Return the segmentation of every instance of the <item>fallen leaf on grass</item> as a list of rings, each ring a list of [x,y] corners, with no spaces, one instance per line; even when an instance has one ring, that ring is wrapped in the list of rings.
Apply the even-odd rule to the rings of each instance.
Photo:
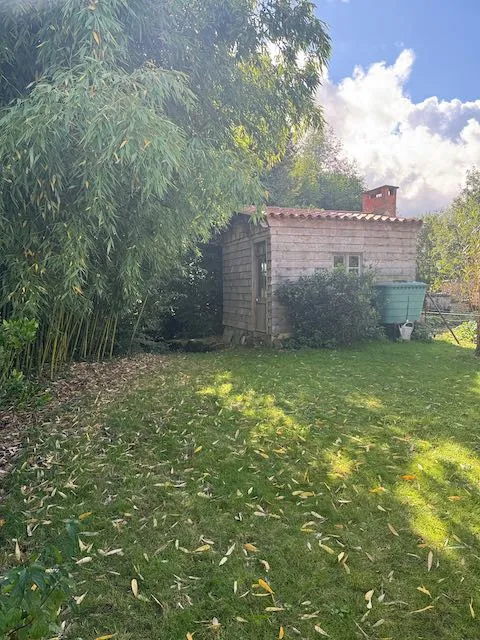
[[[448,500],[453,501],[451,502],[458,501],[462,500],[462,497],[457,495],[451,495],[453,496],[448,496]]]
[[[282,607],[277,607],[273,606],[271,607],[266,607],[265,610],[267,612],[277,612],[284,611],[284,608]]]
[[[135,598],[138,598],[138,583],[136,579],[132,579],[131,582],[131,589]]]
[[[259,579],[258,581],[258,585],[266,591],[271,594],[274,594],[274,592],[268,583],[262,579]]]
[[[469,604],[469,608],[470,612],[472,618],[475,618],[475,611],[473,607],[473,599],[472,597]]]
[[[318,625],[315,625],[314,628],[315,631],[321,635],[326,636],[324,637],[329,637],[329,634],[323,629]]]
[[[109,640],[114,637],[115,634],[106,634],[108,635],[103,635],[96,638],[95,640]]]
[[[78,519],[81,521],[83,521],[85,520],[92,515],[93,512],[89,511],[91,512],[86,512],[81,514]]]
[[[399,535],[395,528],[389,523],[387,523],[388,527],[392,534],[398,537]]]
[[[428,589],[427,589],[423,586],[419,586],[421,587],[417,587],[417,590],[431,597],[431,594]]]
[[[211,548],[212,547],[208,544],[205,544],[200,546],[196,549],[195,549],[194,553],[201,553],[208,552]]]
[[[364,597],[367,602],[367,609],[372,609],[372,603],[371,601],[374,594],[374,589],[372,589],[365,593]]]
[[[187,632],[186,636],[186,640],[193,640],[193,634],[189,632]]]
[[[92,561],[92,557],[88,556],[85,557],[80,559],[76,562],[77,565],[81,565],[86,564]]]
[[[217,632],[220,630],[220,626],[221,626],[218,619],[215,617],[214,617],[210,626],[212,629],[213,630]]]
[[[220,566],[224,565],[228,560],[228,556],[225,556],[220,560],[219,565]]]
[[[376,628],[384,624],[385,623],[385,619],[380,619],[372,625],[372,628]]]
[[[15,557],[18,562],[22,561],[21,560],[21,551],[18,542],[18,540],[16,540],[15,543]]]
[[[106,557],[109,556],[115,555],[119,555],[123,556],[124,555],[122,547],[108,551],[106,551],[102,549],[99,549],[99,554]]]
[[[433,552],[431,551],[429,551],[427,559],[427,571],[430,572],[433,562]]]
[[[374,494],[386,492],[386,489],[382,486],[377,486],[379,487],[375,487],[369,490],[370,493],[374,493]]]
[[[285,634],[283,626],[281,626],[279,630],[279,632],[278,636],[279,640],[283,640],[285,636]]]
[[[413,481],[417,478],[416,475],[406,474],[405,474],[401,476],[402,479],[406,481]]]
[[[434,609],[434,607],[433,605],[429,605],[421,609],[416,610],[409,612],[409,616],[410,615],[427,611],[427,610]]]
[[[256,546],[250,543],[245,543],[243,546],[244,549],[251,552],[258,552],[259,550]]]
[[[77,606],[79,606],[83,601],[87,594],[87,592],[86,592],[79,596],[74,596],[74,599]]]
[[[326,545],[320,542],[319,543],[319,547],[321,548],[331,555],[335,555],[335,551],[333,549]]]

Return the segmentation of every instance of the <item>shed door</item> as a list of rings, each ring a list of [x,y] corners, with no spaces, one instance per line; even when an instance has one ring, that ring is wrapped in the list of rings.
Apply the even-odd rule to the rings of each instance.
[[[255,330],[261,332],[266,332],[267,328],[266,318],[267,298],[267,267],[266,242],[262,241],[254,245],[254,281],[255,304],[254,308],[255,318]]]

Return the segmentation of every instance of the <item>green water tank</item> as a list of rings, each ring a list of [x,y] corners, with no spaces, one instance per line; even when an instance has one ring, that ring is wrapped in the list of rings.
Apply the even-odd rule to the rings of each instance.
[[[380,317],[382,324],[404,324],[407,320],[414,322],[419,319],[423,308],[427,287],[426,283],[411,281],[409,282],[384,282],[376,284],[377,300],[377,307]]]

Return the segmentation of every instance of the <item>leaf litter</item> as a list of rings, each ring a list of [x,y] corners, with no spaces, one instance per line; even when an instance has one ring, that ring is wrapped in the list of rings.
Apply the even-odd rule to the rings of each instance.
[[[77,517],[91,530],[82,535],[78,564],[80,573],[84,564],[97,574],[97,580],[120,579],[132,557],[131,536],[138,542],[148,530],[157,543],[142,550],[142,561],[135,560],[130,596],[161,608],[167,603],[180,611],[193,606],[209,594],[202,594],[202,566],[219,565],[229,581],[229,590],[241,605],[234,620],[245,626],[262,610],[273,619],[270,623],[278,637],[288,637],[298,626],[306,634],[309,620],[315,633],[330,637],[325,630],[339,615],[331,611],[342,605],[332,602],[326,607],[318,597],[317,607],[302,612],[284,578],[279,580],[277,554],[271,533],[276,521],[297,531],[314,562],[352,593],[350,610],[358,610],[348,579],[352,572],[356,582],[366,561],[382,566],[390,545],[400,545],[412,567],[417,567],[419,579],[402,601],[397,595],[386,597],[385,589],[398,593],[399,570],[385,574],[380,585],[365,585],[363,592],[368,614],[380,608],[386,612],[374,622],[364,616],[365,630],[376,629],[395,620],[397,610],[416,617],[440,608],[439,600],[425,606],[416,605],[415,595],[433,597],[421,581],[421,552],[415,547],[427,544],[411,535],[402,521],[391,519],[403,534],[398,542],[379,533],[369,538],[355,520],[355,512],[361,496],[367,496],[363,507],[397,538],[401,535],[388,519],[392,512],[394,486],[389,482],[386,470],[382,477],[360,479],[356,475],[367,469],[364,459],[378,447],[373,426],[367,442],[359,430],[350,455],[363,463],[352,465],[353,475],[338,474],[336,480],[315,474],[316,454],[299,438],[293,446],[282,434],[259,438],[255,448],[249,447],[236,410],[223,407],[224,416],[230,411],[235,429],[230,439],[219,432],[209,441],[203,426],[195,433],[197,420],[202,426],[211,414],[202,403],[190,427],[176,423],[177,407],[167,408],[152,423],[159,443],[163,443],[163,426],[169,422],[170,436],[178,442],[177,454],[157,446],[159,455],[139,457],[137,451],[146,435],[139,428],[130,434],[114,432],[102,416],[106,405],[96,400],[86,426],[83,417],[68,415],[65,430],[57,433],[58,445],[50,455],[43,452],[28,469],[39,475],[25,490],[24,500],[29,519],[27,535],[34,539],[63,513],[63,505],[82,491],[86,478],[94,478],[96,473],[112,473],[118,460],[119,468],[135,469],[135,485],[128,496],[115,482],[101,484],[101,503],[92,503],[83,496],[78,502]],[[206,468],[201,459],[217,451],[218,460],[227,455],[240,461],[239,486],[232,491],[232,528],[226,533],[214,526],[194,540],[195,521],[187,506],[192,498],[216,500],[221,478],[213,467]],[[150,563],[170,568],[170,597],[151,595],[143,575],[151,575]],[[114,508],[121,492],[124,507],[111,514],[111,534],[94,530],[101,510]],[[57,462],[67,438],[71,439],[73,466],[64,479]],[[392,463],[390,472],[408,488],[422,486],[422,472],[403,477]],[[218,615],[203,623],[216,636],[228,622]],[[427,551],[426,575],[439,566],[439,552]],[[268,581],[257,577],[252,589],[244,577],[260,569],[273,575]],[[464,601],[470,620],[476,616],[471,596]],[[457,494],[450,490],[446,503],[457,509],[462,501],[449,499]],[[289,625],[273,620],[288,615]],[[59,468],[56,480],[48,471]],[[178,384],[189,384],[187,374]],[[184,631],[184,637],[193,637],[193,631]],[[83,603],[87,590],[76,599]],[[305,559],[305,570],[308,574],[310,560]],[[463,545],[453,532],[450,538]],[[115,392],[106,403],[114,402]]]

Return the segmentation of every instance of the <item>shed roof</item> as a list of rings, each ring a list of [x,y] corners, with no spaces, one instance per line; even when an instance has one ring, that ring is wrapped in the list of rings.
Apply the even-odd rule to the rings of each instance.
[[[276,219],[286,218],[307,219],[331,219],[352,220],[374,222],[418,224],[423,222],[415,218],[408,218],[375,213],[367,213],[359,211],[344,211],[302,208],[279,207],[275,206],[268,206],[264,208],[266,216]],[[245,208],[244,213],[251,215],[257,211],[254,206]]]

